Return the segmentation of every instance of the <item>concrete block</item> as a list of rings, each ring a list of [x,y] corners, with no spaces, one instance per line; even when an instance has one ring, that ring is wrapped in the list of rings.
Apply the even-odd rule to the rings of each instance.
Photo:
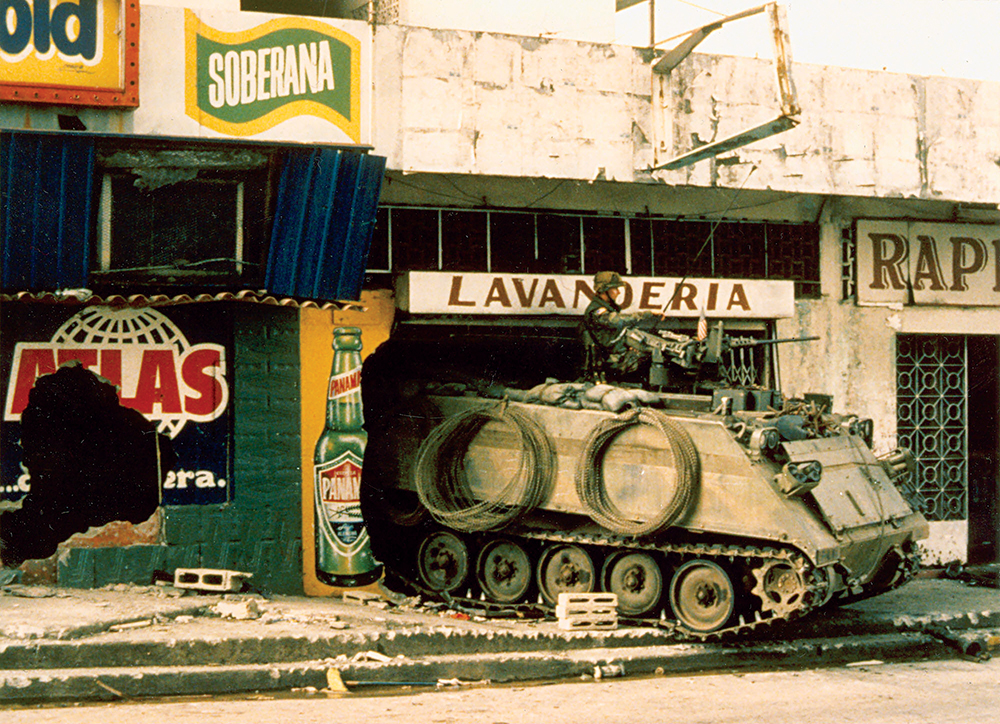
[[[174,579],[174,587],[207,591],[236,592],[242,587],[243,580],[252,577],[251,573],[220,569],[176,569]]]
[[[556,611],[560,630],[613,630],[617,628],[618,622],[617,610],[618,598],[616,594],[610,593],[559,593]]]

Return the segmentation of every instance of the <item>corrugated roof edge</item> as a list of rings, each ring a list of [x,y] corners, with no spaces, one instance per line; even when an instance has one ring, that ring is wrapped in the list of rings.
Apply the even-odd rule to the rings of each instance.
[[[365,311],[365,306],[358,302],[301,300],[289,297],[280,297],[251,290],[210,294],[205,293],[193,295],[183,294],[172,296],[160,294],[148,296],[140,294],[99,296],[84,289],[74,289],[55,292],[31,292],[25,291],[7,294],[0,294],[0,302],[21,302],[47,304],[95,306],[100,305],[123,307],[156,307],[215,302],[242,302],[284,307],[330,309],[342,310],[351,309]]]

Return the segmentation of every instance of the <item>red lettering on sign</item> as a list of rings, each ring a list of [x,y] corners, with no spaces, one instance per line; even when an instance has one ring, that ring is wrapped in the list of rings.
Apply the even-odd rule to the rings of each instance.
[[[347,373],[330,377],[328,392],[328,399],[334,399],[345,395],[353,391],[360,389],[361,384],[360,369],[355,369]]]
[[[217,377],[217,372],[221,362],[221,355],[219,349],[207,348],[194,348],[183,360],[181,370],[183,381],[199,396],[185,396],[185,409],[188,414],[200,416],[209,415],[215,410],[223,397],[223,388]]]
[[[29,348],[22,351],[17,369],[17,376],[10,410],[13,414],[20,415],[27,406],[29,394],[37,378],[44,375],[54,373],[56,369],[55,355],[53,349],[45,349]]]
[[[72,348],[60,348],[57,352],[57,363],[59,367],[71,361],[79,361],[83,367],[88,368],[96,367],[98,358],[98,350],[94,349]]]
[[[357,502],[360,498],[361,467],[352,461],[348,460],[332,468],[320,472],[320,480],[321,497],[324,503],[346,503]]]
[[[144,414],[152,414],[155,405],[159,404],[164,415],[181,414],[182,408],[173,352],[168,350],[143,350],[135,396],[131,399],[122,399],[122,404],[137,410]]]

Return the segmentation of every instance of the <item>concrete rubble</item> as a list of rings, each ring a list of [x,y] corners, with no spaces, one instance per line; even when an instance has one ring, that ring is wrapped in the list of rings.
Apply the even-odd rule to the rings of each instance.
[[[688,673],[696,671],[839,665],[870,666],[890,660],[959,656],[973,662],[1000,646],[1000,590],[957,580],[923,577],[883,596],[813,614],[802,621],[783,624],[753,638],[704,642],[680,641],[664,625],[631,626],[626,619],[616,629],[561,630],[555,618],[490,618],[453,610],[440,603],[392,594],[384,598],[351,594],[342,600],[240,593],[203,593],[169,586],[117,585],[97,590],[56,588],[9,583],[0,587],[0,705],[67,700],[114,700],[146,697],[293,690],[312,692],[361,691],[383,686],[461,686],[514,681]]]

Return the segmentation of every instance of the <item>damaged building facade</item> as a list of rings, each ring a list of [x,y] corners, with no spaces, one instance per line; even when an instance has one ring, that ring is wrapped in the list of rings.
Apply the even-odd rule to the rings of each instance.
[[[829,394],[835,407],[874,419],[876,453],[907,445],[918,457],[917,492],[932,523],[925,562],[998,559],[998,505],[1000,217],[1000,84],[794,64],[785,36],[779,61],[624,47],[570,25],[557,39],[521,26],[502,34],[465,14],[458,30],[428,2],[381,3],[360,13],[375,22],[345,19],[354,12],[338,3],[335,17],[267,14],[280,8],[220,0],[202,3],[103,3],[101,17],[141,18],[141,29],[124,33],[122,84],[68,104],[65,78],[38,84],[26,100],[24,79],[0,78],[3,263],[0,340],[3,401],[0,501],[8,508],[28,499],[38,477],[23,464],[32,389],[66,365],[97,374],[166,441],[138,453],[160,476],[158,495],[103,521],[80,515],[75,538],[28,558],[67,586],[139,581],[178,567],[219,567],[251,572],[261,587],[283,592],[329,593],[312,575],[312,449],[322,430],[334,327],[359,326],[367,354],[390,336],[420,353],[473,361],[539,377],[576,375],[576,327],[594,272],[614,268],[629,277],[628,309],[662,309],[679,332],[693,332],[700,313],[743,335],[820,338],[775,350],[785,395]],[[96,390],[117,424],[141,433],[143,424]],[[611,2],[585,6],[605,27],[615,13]],[[791,301],[766,305],[773,284]],[[60,385],[37,403],[60,406]],[[100,439],[87,452],[102,460]],[[80,495],[57,500],[72,509]]]

